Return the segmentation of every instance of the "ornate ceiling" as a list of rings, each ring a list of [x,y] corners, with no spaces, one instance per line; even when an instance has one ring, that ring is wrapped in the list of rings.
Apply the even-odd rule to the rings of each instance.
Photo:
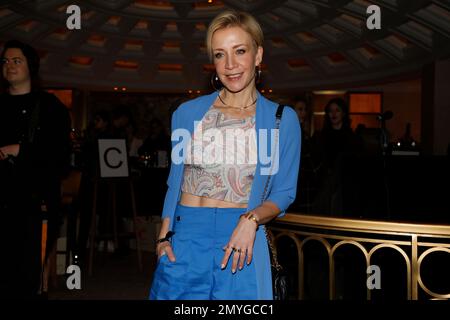
[[[279,89],[325,88],[382,81],[388,78],[417,73],[423,65],[435,59],[450,56],[450,0],[384,0],[376,1],[354,0],[210,0],[199,1],[177,0],[22,0],[4,1],[0,1],[0,42],[13,38],[28,42],[38,49],[42,57],[42,77],[49,84],[67,87],[76,86],[109,89],[126,87],[131,90],[158,91],[208,90],[212,67],[207,58],[204,42],[207,25],[215,15],[227,7],[252,12],[261,23],[265,34],[263,75],[265,87]],[[369,30],[366,26],[366,8],[374,3],[381,8],[381,30]],[[82,15],[81,30],[68,30],[66,7],[72,4],[80,5]]]

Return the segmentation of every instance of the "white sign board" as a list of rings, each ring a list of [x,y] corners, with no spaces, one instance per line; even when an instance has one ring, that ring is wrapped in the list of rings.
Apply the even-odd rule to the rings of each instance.
[[[100,171],[100,175],[102,178],[111,177],[127,177],[129,176],[127,152],[125,139],[99,139],[98,142],[99,149]]]

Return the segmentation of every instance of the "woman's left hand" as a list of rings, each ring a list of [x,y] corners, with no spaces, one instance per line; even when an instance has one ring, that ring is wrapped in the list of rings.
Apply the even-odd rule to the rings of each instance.
[[[239,263],[239,270],[243,269],[246,256],[247,258],[247,265],[251,263],[252,258],[253,254],[253,249],[256,233],[257,225],[254,221],[241,217],[239,220],[238,224],[234,230],[228,243],[224,248],[225,252],[223,259],[222,258],[221,268],[224,269],[229,261],[230,257],[232,257],[232,272],[235,273]]]

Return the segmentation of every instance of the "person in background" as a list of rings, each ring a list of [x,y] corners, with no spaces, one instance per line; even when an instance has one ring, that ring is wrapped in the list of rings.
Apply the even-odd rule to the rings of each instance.
[[[302,148],[304,147],[303,142],[308,141],[311,136],[311,110],[310,106],[305,98],[301,97],[300,97],[295,100],[295,103],[293,107],[297,114],[299,118],[301,126],[302,132]]]
[[[164,152],[166,158],[170,157],[171,145],[171,140],[165,129],[161,120],[155,118],[150,121],[150,132],[148,137],[144,141],[138,152],[140,156],[151,156],[151,161],[156,167],[158,163],[158,152]]]
[[[83,266],[85,263],[87,244],[89,238],[92,216],[94,188],[94,180],[97,179],[97,197],[96,214],[100,217],[99,222],[101,222],[100,230],[107,229],[103,226],[107,221],[103,218],[107,216],[108,204],[108,189],[105,181],[99,178],[100,176],[99,152],[98,139],[112,139],[112,134],[111,119],[110,115],[107,111],[101,110],[94,114],[93,120],[88,129],[82,147],[82,171],[80,187],[80,214],[79,229],[75,253],[78,264]]]
[[[71,121],[68,110],[55,96],[39,89],[39,70],[40,60],[36,50],[27,44],[14,40],[5,43],[0,59],[2,68],[1,80],[6,92],[0,95],[0,209],[1,214],[0,251],[2,255],[0,266],[0,298],[36,299],[43,296],[45,287],[42,281],[46,257],[55,244],[58,232],[61,198],[61,179],[67,174],[70,167],[71,143],[70,139]]]
[[[98,139],[110,139],[113,137],[112,132],[111,119],[110,114],[106,111],[102,110],[98,111],[94,114],[93,120],[86,131],[86,132],[82,146],[83,162],[82,160],[84,172],[85,172],[92,176],[98,175],[99,166],[98,143]]]
[[[286,106],[282,115],[277,147],[271,143],[272,139],[256,141],[258,132],[275,128],[277,104],[264,98],[256,89],[263,52],[263,33],[258,22],[249,13],[226,10],[215,17],[208,28],[206,42],[209,56],[214,64],[216,73],[212,81],[217,91],[182,104],[172,115],[172,159],[159,236],[156,249],[158,260],[150,292],[150,299],[172,300],[177,299],[273,299],[270,259],[264,229],[264,224],[281,215],[295,199],[301,147],[301,132],[298,118],[292,108]],[[264,148],[274,150],[272,162],[265,167],[256,151]],[[226,162],[219,154],[235,155]],[[176,153],[180,146],[185,146],[181,153]],[[232,139],[227,139],[230,132],[235,133]],[[183,133],[183,139],[173,139]],[[270,176],[270,185],[264,190]],[[210,132],[215,134],[204,139]]]
[[[128,155],[128,167],[130,170],[130,176],[136,173],[135,169],[138,163],[139,158],[138,150],[144,141],[137,136],[137,127],[132,112],[133,106],[119,105],[112,111],[112,139],[125,139]],[[121,179],[115,182],[116,194],[115,206],[117,222],[116,222],[119,234],[125,232],[124,220],[130,218],[132,205],[132,201],[130,185],[126,179]],[[118,247],[114,246],[113,242],[109,239],[106,244],[107,251],[125,255],[129,254],[129,241],[123,237],[119,237]],[[99,221],[99,229],[102,223],[107,233],[112,233],[113,227],[113,223],[112,219],[108,219],[106,224]],[[102,250],[102,242],[100,242],[100,250]]]
[[[128,152],[128,156],[134,158],[138,158],[138,149],[142,146],[143,140],[137,137],[136,134],[137,133],[136,126],[129,107],[121,105],[116,108],[113,112],[112,117],[112,132],[113,138],[126,139],[126,141]]]
[[[353,209],[349,208],[344,212],[344,202],[343,190],[347,191],[356,190],[357,179],[354,175],[344,174],[344,168],[348,168],[349,161],[355,159],[354,157],[360,155],[364,150],[362,139],[354,133],[351,127],[348,105],[342,98],[334,98],[329,101],[325,107],[325,113],[323,129],[313,137],[313,148],[312,157],[314,165],[314,169],[318,180],[319,189],[313,205],[313,211],[318,214],[343,215],[348,215]],[[357,208],[357,199],[354,199],[356,202],[352,202]],[[351,200],[346,203],[351,205]]]
[[[301,164],[298,182],[296,199],[289,208],[292,211],[304,213],[309,213],[313,195],[313,190],[315,189],[314,182],[315,180],[313,176],[313,163],[311,159],[311,121],[312,111],[310,105],[305,97],[296,97],[294,101],[293,107],[296,112],[300,122],[301,128]]]

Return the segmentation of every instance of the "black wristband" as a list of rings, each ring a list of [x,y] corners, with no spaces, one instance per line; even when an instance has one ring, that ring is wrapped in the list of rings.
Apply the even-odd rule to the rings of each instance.
[[[163,238],[156,240],[156,244],[158,244],[166,241],[170,241],[170,238],[176,233],[172,231],[169,231],[164,238]]]

